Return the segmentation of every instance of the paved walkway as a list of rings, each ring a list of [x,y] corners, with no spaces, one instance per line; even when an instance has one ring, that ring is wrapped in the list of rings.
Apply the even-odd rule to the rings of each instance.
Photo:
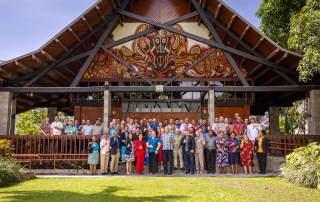
[[[248,175],[242,174],[232,175],[234,174],[199,174],[191,175],[189,174],[187,175],[181,172],[177,173],[172,174],[174,175],[167,175],[159,174],[155,175],[149,174],[138,175],[134,174],[129,176],[127,175],[120,175],[122,174],[114,175],[109,175],[111,174],[105,175],[80,175],[70,174],[72,175],[64,174],[57,174],[47,175],[49,174],[41,175],[36,175],[36,177],[41,178],[100,178],[119,177],[199,177],[197,178],[204,177],[221,177],[240,178],[246,178],[265,177],[275,177],[279,176],[279,173],[268,173],[264,175],[256,174],[250,175],[249,173]]]

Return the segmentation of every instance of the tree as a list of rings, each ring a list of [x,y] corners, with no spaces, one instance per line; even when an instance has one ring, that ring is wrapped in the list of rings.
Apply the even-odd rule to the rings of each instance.
[[[256,14],[261,20],[261,24],[260,29],[269,37],[283,47],[300,53],[304,55],[303,59],[300,62],[298,68],[300,81],[306,82],[312,79],[314,75],[320,74],[320,37],[319,33],[320,25],[320,0],[264,0]]]
[[[19,121],[16,125],[16,134],[23,135],[27,134],[30,135],[39,135],[40,133],[40,128],[39,128],[44,119],[47,115],[48,111],[47,108],[36,108],[23,113],[21,113],[18,115],[19,119]]]

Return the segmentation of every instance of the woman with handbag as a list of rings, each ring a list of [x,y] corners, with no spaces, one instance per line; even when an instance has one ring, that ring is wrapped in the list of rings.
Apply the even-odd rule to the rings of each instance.
[[[98,137],[94,136],[92,137],[92,141],[89,143],[87,148],[88,152],[88,163],[90,166],[90,171],[91,175],[96,175],[96,167],[99,161],[99,144],[97,142],[97,138]]]

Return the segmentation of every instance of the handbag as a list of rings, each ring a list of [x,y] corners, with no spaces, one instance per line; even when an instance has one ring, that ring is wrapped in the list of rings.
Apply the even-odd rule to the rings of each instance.
[[[89,143],[88,147],[87,148],[88,153],[93,153],[93,147],[92,143]]]

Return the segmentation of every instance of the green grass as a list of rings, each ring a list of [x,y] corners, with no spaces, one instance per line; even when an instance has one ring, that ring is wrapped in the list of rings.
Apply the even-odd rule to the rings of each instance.
[[[0,189],[0,201],[48,201],[52,202],[61,201],[70,201],[74,202],[83,201],[87,202],[92,201],[169,201],[246,201],[280,201],[282,202],[305,201],[311,202],[320,200],[320,191],[315,189],[310,189],[298,186],[276,177],[244,178],[221,178],[215,177],[211,178],[183,177],[160,177],[156,178],[148,177],[108,177],[106,178],[57,178],[37,179],[24,182],[17,185]]]

